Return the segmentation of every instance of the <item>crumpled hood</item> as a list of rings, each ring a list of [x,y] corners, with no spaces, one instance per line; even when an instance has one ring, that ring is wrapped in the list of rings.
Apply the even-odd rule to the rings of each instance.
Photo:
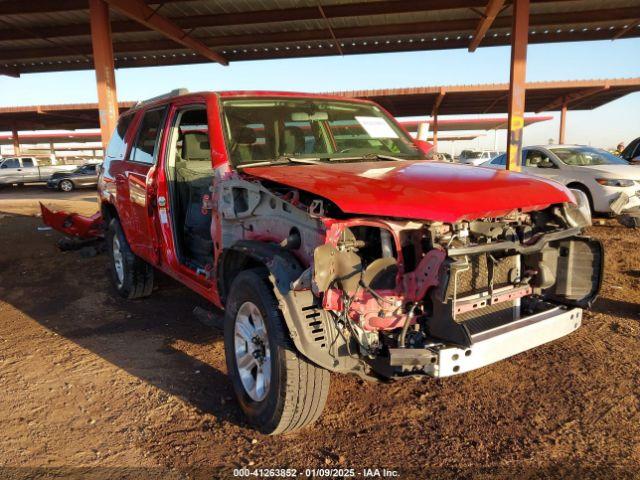
[[[367,162],[253,167],[242,170],[247,174],[317,194],[333,202],[343,211],[350,214],[449,222],[501,216],[515,209],[526,211],[541,209],[551,204],[573,201],[573,197],[565,187],[555,182],[517,173],[487,168],[428,161],[403,161],[393,162]]]

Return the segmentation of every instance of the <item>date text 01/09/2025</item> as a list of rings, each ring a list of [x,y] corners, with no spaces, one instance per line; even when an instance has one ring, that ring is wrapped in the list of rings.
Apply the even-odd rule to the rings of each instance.
[[[290,468],[255,468],[251,469],[247,468],[242,468],[233,470],[233,477],[240,477],[273,478],[293,478],[297,477],[312,478],[353,478],[357,477],[368,478],[399,478],[401,474],[396,470],[381,468],[365,468],[358,471],[352,468],[308,468],[303,470],[299,470]]]

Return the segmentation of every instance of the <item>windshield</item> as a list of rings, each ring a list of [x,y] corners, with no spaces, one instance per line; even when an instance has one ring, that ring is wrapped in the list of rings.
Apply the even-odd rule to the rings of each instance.
[[[628,165],[628,162],[621,158],[600,149],[589,147],[560,147],[550,149],[562,162],[568,165],[575,166],[615,165],[613,164]]]
[[[223,102],[223,116],[227,146],[234,166],[262,161],[274,161],[282,157],[311,158],[326,160],[352,160],[364,157],[374,159],[376,155],[397,157],[404,159],[421,159],[425,158],[405,132],[400,129],[377,107],[362,103],[316,99],[245,99],[227,100]]]

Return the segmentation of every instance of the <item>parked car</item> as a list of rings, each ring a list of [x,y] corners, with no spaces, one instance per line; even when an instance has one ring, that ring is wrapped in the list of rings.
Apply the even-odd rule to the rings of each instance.
[[[23,184],[45,182],[55,173],[60,172],[66,172],[74,170],[77,167],[73,165],[52,165],[51,160],[47,158],[23,157],[10,157],[0,160],[0,185]]]
[[[451,162],[453,161],[451,154],[438,152],[431,155],[431,159],[440,161]]]
[[[620,153],[620,157],[632,164],[640,164],[640,136],[634,140]]]
[[[98,170],[99,165],[95,163],[89,163],[79,167],[69,172],[58,172],[53,174],[47,182],[47,187],[59,190],[66,192],[70,192],[76,188],[89,187],[94,187],[97,185],[98,175]]]
[[[459,163],[477,166],[501,154],[503,152],[493,151],[475,151],[463,150],[459,158]]]
[[[640,167],[631,165],[625,160],[606,151],[592,147],[577,145],[546,145],[523,148],[522,159],[522,171],[556,181],[574,189],[584,192],[589,200],[592,212],[607,213],[613,212],[612,205],[616,201],[615,213],[640,207]],[[495,168],[505,168],[506,155],[502,154],[484,165]]]
[[[257,92],[173,94],[139,104],[122,115],[109,145],[98,183],[100,212],[90,218],[42,209],[45,223],[70,234],[92,236],[104,228],[114,288],[125,298],[141,298],[152,294],[155,269],[169,274],[225,311],[224,340],[228,372],[239,404],[250,421],[266,434],[293,431],[317,419],[325,405],[331,372],[350,373],[369,379],[422,375],[446,377],[474,370],[567,335],[580,326],[582,309],[592,303],[600,287],[603,257],[601,243],[583,235],[582,228],[590,224],[588,210],[563,185],[525,175],[426,160],[412,139],[384,109],[369,101],[308,94]]]

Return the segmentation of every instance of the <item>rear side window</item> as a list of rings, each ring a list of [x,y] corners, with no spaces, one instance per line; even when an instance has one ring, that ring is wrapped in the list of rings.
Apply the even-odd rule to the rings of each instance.
[[[9,159],[5,161],[2,165],[2,168],[19,168],[20,166],[19,160],[14,158],[13,159]]]
[[[105,158],[112,160],[123,160],[125,156],[127,147],[125,139],[128,128],[133,118],[133,115],[126,115],[120,117],[116,128],[113,133],[107,148]]]
[[[154,164],[156,158],[158,141],[162,128],[162,124],[164,117],[165,109],[159,109],[151,110],[145,113],[143,118],[135,141],[130,156],[130,160],[133,161],[148,164]]]
[[[23,167],[34,167],[34,162],[32,158],[23,158],[22,161]]]

